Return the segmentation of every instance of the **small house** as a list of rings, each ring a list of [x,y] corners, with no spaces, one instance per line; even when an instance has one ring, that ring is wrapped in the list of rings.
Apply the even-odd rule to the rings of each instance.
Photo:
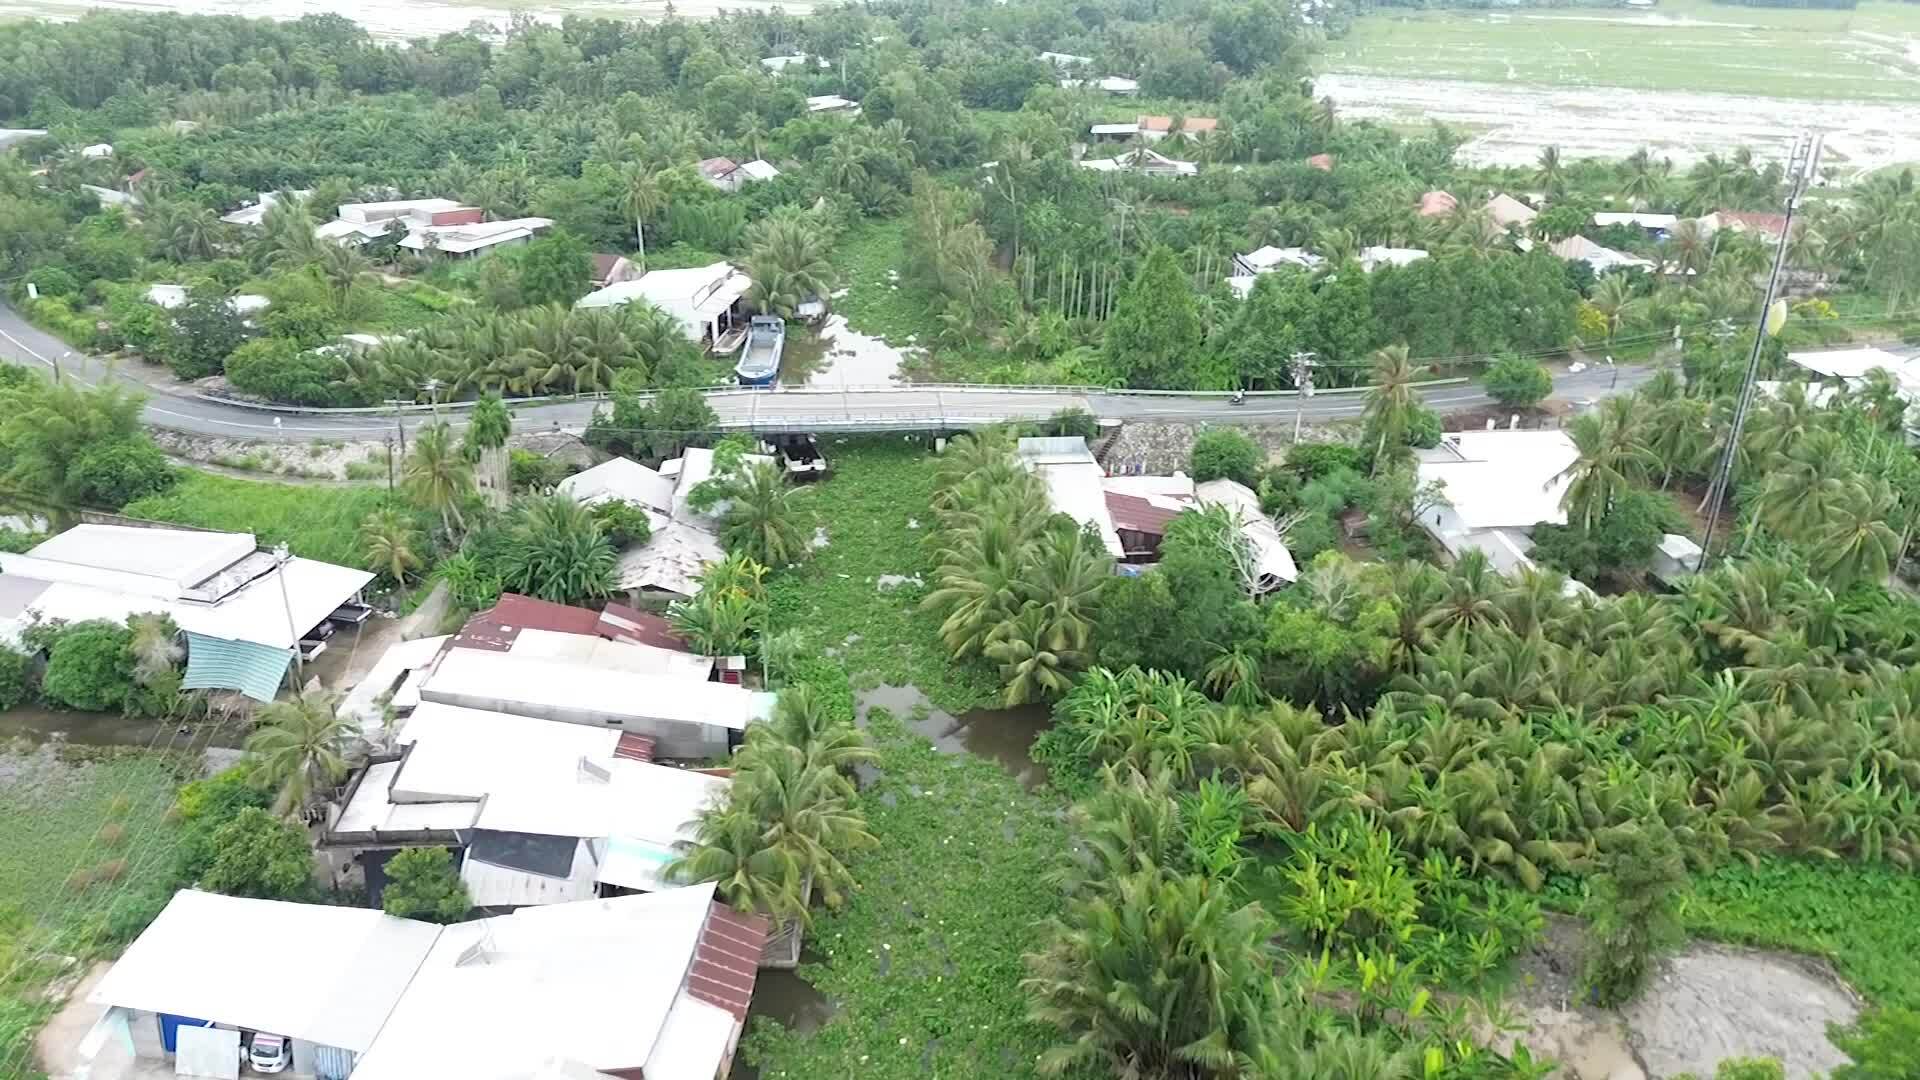
[[[859,114],[859,103],[837,95],[817,95],[807,97],[805,101],[808,113],[814,115],[837,115],[851,116]]]
[[[592,267],[590,283],[597,289],[621,282],[630,281],[640,276],[642,270],[632,261],[620,254],[595,253],[591,256]]]
[[[737,348],[747,320],[743,298],[752,286],[751,278],[724,261],[700,267],[646,271],[637,277],[605,286],[576,301],[575,308],[616,307],[641,299],[671,316],[681,325],[689,340],[723,352]]]
[[[1082,159],[1078,163],[1081,167],[1101,172],[1129,172],[1144,176],[1166,178],[1178,178],[1196,175],[1199,167],[1195,163],[1173,159],[1143,146],[1109,159]]]
[[[1416,451],[1419,482],[1440,484],[1442,502],[1423,513],[1419,525],[1456,559],[1470,549],[1482,550],[1494,570],[1507,574],[1530,568],[1531,532],[1539,523],[1564,524],[1567,520],[1562,501],[1570,481],[1567,471],[1580,454],[1564,430],[1468,431],[1446,434],[1435,448]]]

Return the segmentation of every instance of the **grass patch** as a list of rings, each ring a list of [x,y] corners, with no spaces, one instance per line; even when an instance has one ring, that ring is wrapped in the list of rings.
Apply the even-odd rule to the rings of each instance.
[[[0,887],[0,1071],[32,1077],[31,1038],[54,1010],[40,995],[66,955],[91,960],[139,931],[165,901],[179,832],[167,814],[188,765],[181,756],[137,750],[60,749],[22,744],[0,752]]]
[[[1690,930],[1704,936],[1764,947],[1799,951],[1828,957],[1851,985],[1877,1004],[1920,1009],[1920,968],[1913,959],[1920,954],[1920,876],[1887,866],[1771,858],[1754,868],[1736,861],[1696,880],[1696,893],[1685,915]]]
[[[806,495],[804,505],[826,531],[830,543],[798,570],[779,573],[770,581],[770,632],[799,628],[806,637],[808,656],[830,650],[859,687],[881,684],[918,686],[938,708],[954,713],[994,703],[999,684],[985,662],[954,662],[937,638],[939,619],[918,609],[927,588],[909,583],[884,592],[877,585],[882,574],[931,581],[931,569],[923,544],[932,525],[930,453],[916,442],[879,439],[827,443],[824,449],[834,475]]]
[[[1326,71],[1564,86],[1614,86],[1644,90],[1713,92],[1808,99],[1910,100],[1920,98],[1920,89],[1895,38],[1920,33],[1920,12],[1903,3],[1866,3],[1853,10],[1734,7],[1693,0],[1665,0],[1655,12],[1596,9],[1482,11],[1375,14],[1356,20],[1347,36],[1329,43],[1319,64]]]
[[[851,328],[863,334],[880,337],[896,347],[931,343],[941,327],[932,307],[933,297],[926,291],[904,283],[909,218],[899,217],[880,220],[862,220],[847,231],[837,242],[831,259],[847,295],[832,301],[832,309],[846,317]]]
[[[244,480],[202,473],[187,473],[168,491],[130,503],[123,511],[129,516],[227,531],[252,532],[265,546],[286,543],[297,556],[353,566],[363,564],[356,535],[361,522],[385,501],[385,491],[376,487],[327,487],[299,486]]]
[[[744,1051],[764,1079],[804,1077],[881,1077],[1003,1078],[1036,1076],[1035,1057],[1050,1044],[1051,1030],[1026,1019],[1026,997],[1016,988],[1024,973],[1021,956],[1041,946],[1043,921],[1060,908],[1061,895],[1041,882],[1068,842],[1050,797],[1027,792],[996,765],[971,756],[942,754],[881,709],[870,715],[869,732],[881,754],[881,778],[860,800],[880,847],[853,865],[862,886],[843,912],[818,919],[808,947],[821,958],[803,963],[799,973],[838,1007],[835,1017],[810,1035],[796,1035],[761,1017],[751,1020]]]

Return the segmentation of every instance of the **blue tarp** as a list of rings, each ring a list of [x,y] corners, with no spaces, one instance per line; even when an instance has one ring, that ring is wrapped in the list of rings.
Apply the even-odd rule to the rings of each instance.
[[[158,1013],[161,1029],[161,1038],[163,1049],[170,1053],[177,1051],[178,1029],[183,1026],[192,1027],[213,1027],[213,1022],[190,1017],[164,1013]]]
[[[260,702],[272,702],[294,657],[292,651],[253,643],[229,640],[188,632],[188,668],[181,685],[185,689],[220,689],[237,690]]]

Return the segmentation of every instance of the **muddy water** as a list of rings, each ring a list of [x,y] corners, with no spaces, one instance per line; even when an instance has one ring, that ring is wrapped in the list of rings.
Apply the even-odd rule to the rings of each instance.
[[[792,971],[761,970],[756,979],[750,1009],[750,1018],[763,1017],[777,1021],[788,1030],[803,1034],[815,1031],[831,1018],[835,1010],[827,998]],[[760,1080],[759,1071],[744,1061],[743,1056],[737,1054],[728,1080]]]
[[[58,711],[27,705],[0,713],[0,744],[20,737],[36,743],[61,740],[77,744],[100,746],[130,746],[162,749],[187,747],[240,748],[246,736],[246,729],[240,725],[218,726],[210,731],[205,723],[195,723],[183,731],[179,723],[127,718],[112,714]]]
[[[1050,725],[1050,713],[1045,705],[1030,705],[1007,709],[969,711],[957,716],[932,708],[927,698],[915,687],[881,686],[856,694],[857,714],[863,724],[868,709],[883,707],[945,752],[968,753],[995,762],[1031,791],[1046,781],[1045,768],[1032,760],[1031,749],[1036,737]]]

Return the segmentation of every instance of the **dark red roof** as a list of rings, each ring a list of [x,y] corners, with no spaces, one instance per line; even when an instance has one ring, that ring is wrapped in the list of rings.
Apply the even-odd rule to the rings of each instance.
[[[1786,215],[1779,213],[1739,211],[1720,209],[1715,211],[1714,216],[1724,224],[1735,225],[1778,237],[1786,227]]]
[[[652,762],[654,757],[655,741],[651,736],[629,732],[623,732],[617,741],[614,757],[619,759]]]
[[[593,253],[591,257],[593,268],[593,280],[605,282],[609,280],[618,267],[619,262],[625,258],[622,254]]]
[[[723,157],[716,157],[702,160],[698,163],[698,168],[704,175],[716,179],[723,178],[738,170],[739,166],[729,158]]]
[[[453,639],[449,646],[501,652],[509,651],[520,630],[531,628],[571,634],[594,636],[601,616],[593,611],[516,594],[507,593],[502,595],[494,607],[473,616]]]
[[[600,614],[594,632],[601,636],[612,640],[638,643],[681,652],[691,652],[686,643],[674,632],[668,619],[656,613],[642,611],[616,603],[609,603]]]
[[[1107,508],[1116,529],[1154,535],[1163,535],[1168,523],[1181,511],[1160,507],[1144,498],[1111,492],[1106,492],[1105,497]]]
[[[688,974],[686,988],[693,997],[725,1009],[742,1022],[746,1018],[761,956],[768,936],[769,923],[763,916],[742,914],[723,904],[713,903],[697,944],[693,962]]]

